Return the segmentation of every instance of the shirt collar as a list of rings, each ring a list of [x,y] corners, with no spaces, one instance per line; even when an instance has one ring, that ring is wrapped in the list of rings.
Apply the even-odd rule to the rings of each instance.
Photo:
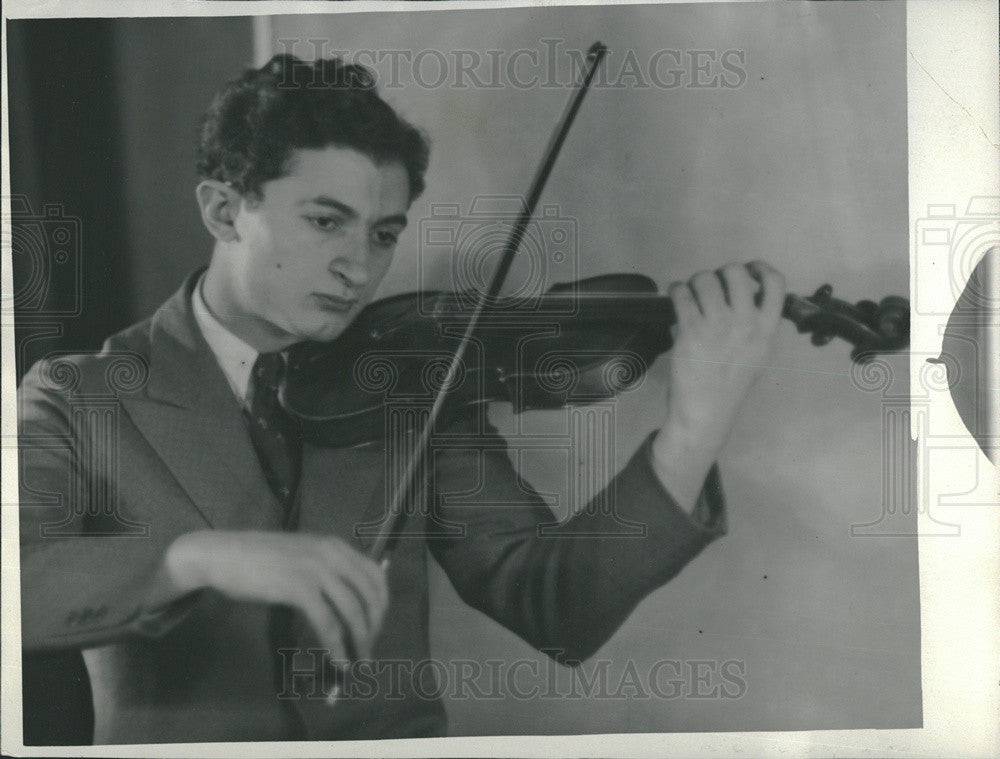
[[[192,306],[195,319],[205,339],[236,396],[243,402],[246,398],[251,372],[259,353],[250,345],[227,329],[209,310],[203,298],[202,287],[204,277],[203,275],[194,288],[192,296]]]

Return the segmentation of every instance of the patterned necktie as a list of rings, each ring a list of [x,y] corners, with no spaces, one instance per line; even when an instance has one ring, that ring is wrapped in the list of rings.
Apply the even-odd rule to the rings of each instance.
[[[294,513],[295,493],[301,462],[301,437],[293,421],[281,407],[278,401],[278,388],[284,369],[284,357],[279,353],[259,354],[251,373],[247,397],[249,409],[245,411],[248,420],[250,435],[269,485],[284,508],[283,529],[294,531],[298,515]],[[274,656],[274,686],[276,694],[285,692],[284,675],[288,662],[278,653],[282,649],[295,649],[294,613],[291,607],[282,604],[270,607],[268,629],[269,646]],[[288,713],[288,718],[297,721],[292,703],[283,700],[282,704]]]
[[[284,507],[285,528],[294,527],[293,507],[301,462],[301,438],[294,422],[278,403],[278,388],[284,369],[284,357],[279,353],[259,354],[252,370],[248,390],[248,417],[250,434],[269,485]]]

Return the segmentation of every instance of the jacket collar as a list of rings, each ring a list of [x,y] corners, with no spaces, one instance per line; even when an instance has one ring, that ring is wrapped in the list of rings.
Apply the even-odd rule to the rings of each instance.
[[[203,269],[193,273],[173,296],[163,304],[152,318],[149,335],[149,375],[144,392],[121,399],[129,415],[211,525],[218,527],[260,527],[282,510],[265,479],[248,433],[240,405],[198,326],[193,313],[191,295]]]
[[[223,396],[233,401],[233,394],[215,358],[196,321],[192,306],[192,295],[194,288],[205,270],[202,268],[192,273],[177,292],[158,309],[152,320],[150,335],[150,380],[147,386],[148,398],[187,408],[205,407],[207,401],[221,402]]]

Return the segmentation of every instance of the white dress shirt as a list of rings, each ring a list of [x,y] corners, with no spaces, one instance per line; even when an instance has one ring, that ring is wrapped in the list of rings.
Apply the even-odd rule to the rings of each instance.
[[[194,289],[192,297],[192,306],[195,319],[211,350],[237,398],[245,405],[251,372],[259,352],[225,327],[209,310],[204,300],[202,292],[204,277],[203,275]]]

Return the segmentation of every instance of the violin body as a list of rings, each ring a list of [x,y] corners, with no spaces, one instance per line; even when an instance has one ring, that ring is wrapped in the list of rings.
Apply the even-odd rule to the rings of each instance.
[[[672,310],[667,316],[648,307],[634,310],[635,319],[616,318],[593,299],[626,301],[630,295],[656,295],[655,283],[641,275],[608,275],[554,288],[544,297],[527,300],[498,299],[484,311],[475,334],[449,386],[448,399],[437,422],[443,428],[468,406],[497,401],[511,403],[516,411],[560,408],[570,404],[586,404],[613,397],[638,383],[649,365],[672,345]],[[387,407],[417,409],[430,406],[446,383],[449,365],[468,323],[470,293],[427,292],[403,294],[369,304],[340,338],[330,344],[308,343],[295,346],[290,354],[288,379],[281,395],[285,407],[300,423],[305,438],[322,445],[355,445],[381,439],[385,433]]]
[[[444,390],[445,401],[435,416],[438,430],[471,406],[498,401],[511,403],[516,412],[591,403],[611,398],[635,386],[655,359],[672,347],[676,318],[670,298],[659,295],[654,281],[639,274],[611,274],[554,286],[545,294],[528,298],[492,298],[481,310],[473,333],[466,335],[478,293],[423,292],[402,294],[369,304],[347,330],[333,343],[305,343],[292,348],[286,381],[281,396],[284,407],[299,422],[304,438],[320,445],[338,447],[364,444],[386,438],[390,409],[402,410],[414,423],[433,407]],[[909,345],[909,303],[904,299],[890,296],[878,304],[866,300],[854,305],[832,298],[829,286],[823,286],[810,298],[787,295],[783,314],[820,346],[839,336],[854,344],[853,360],[863,362],[877,353],[897,351]],[[451,365],[464,337],[469,338],[459,362]]]

